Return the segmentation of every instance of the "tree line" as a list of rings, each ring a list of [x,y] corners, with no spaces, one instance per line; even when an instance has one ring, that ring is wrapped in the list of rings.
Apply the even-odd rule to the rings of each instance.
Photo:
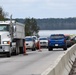
[[[37,19],[37,24],[40,28],[40,30],[64,30],[67,29],[65,30],[72,29],[76,29],[76,18],[48,18],[46,19]]]
[[[43,19],[36,19],[37,25],[38,26],[40,30],[69,30],[76,29],[76,18],[47,18]],[[23,19],[17,19],[19,22],[24,23],[26,21]]]

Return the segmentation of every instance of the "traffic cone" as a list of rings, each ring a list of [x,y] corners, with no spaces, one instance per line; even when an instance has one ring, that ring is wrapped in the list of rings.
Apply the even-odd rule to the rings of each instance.
[[[38,42],[39,46],[39,52],[42,52],[40,45],[40,41]]]
[[[26,43],[24,41],[24,55],[29,55],[27,54],[26,53]]]

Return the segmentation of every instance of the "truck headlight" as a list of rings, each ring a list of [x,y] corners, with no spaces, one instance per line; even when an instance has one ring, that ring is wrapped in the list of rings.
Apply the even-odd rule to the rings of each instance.
[[[3,41],[3,44],[10,44],[10,41]]]

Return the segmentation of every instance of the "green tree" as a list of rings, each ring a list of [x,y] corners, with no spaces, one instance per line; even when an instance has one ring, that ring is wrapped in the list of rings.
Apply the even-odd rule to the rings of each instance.
[[[5,19],[7,15],[8,14],[4,12],[2,7],[0,5],[0,20],[5,20]]]
[[[37,25],[36,19],[32,18],[26,18],[25,21],[25,35],[28,36],[33,35],[37,35],[38,31],[39,31],[39,27]]]

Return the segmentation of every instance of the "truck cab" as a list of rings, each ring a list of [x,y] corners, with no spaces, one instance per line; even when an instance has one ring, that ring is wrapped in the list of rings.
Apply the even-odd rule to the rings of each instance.
[[[62,49],[67,50],[67,48],[66,39],[64,34],[52,34],[49,39],[48,42],[48,50],[50,51],[54,49],[52,48],[64,48]]]
[[[9,57],[10,57],[12,53],[19,54],[20,52],[19,48],[22,47],[23,47],[24,37],[25,37],[24,34],[25,36],[24,29],[24,25],[21,25],[21,23],[18,23],[14,21],[10,22],[11,21],[0,21],[0,53],[2,54],[6,54],[8,58]],[[20,44],[19,45],[19,43],[20,43]]]

